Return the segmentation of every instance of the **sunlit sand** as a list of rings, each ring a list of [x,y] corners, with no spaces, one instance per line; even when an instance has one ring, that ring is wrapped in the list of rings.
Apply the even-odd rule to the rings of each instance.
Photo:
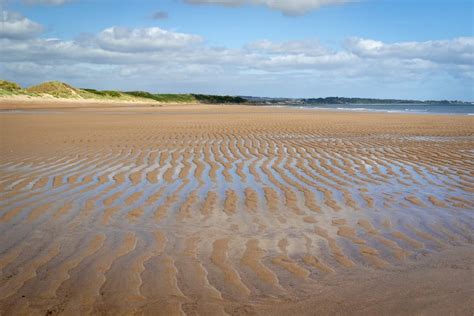
[[[474,117],[353,113],[259,107],[226,106],[126,107],[36,104],[23,110],[20,103],[15,111],[1,111],[0,210],[0,310],[6,315],[58,313],[86,313],[172,315],[273,314],[366,313],[466,313],[473,304],[474,154]]]

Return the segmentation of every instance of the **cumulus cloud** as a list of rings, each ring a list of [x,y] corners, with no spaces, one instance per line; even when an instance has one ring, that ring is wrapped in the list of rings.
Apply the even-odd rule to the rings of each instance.
[[[315,40],[307,40],[279,42],[275,42],[267,40],[260,40],[247,44],[246,47],[248,50],[266,52],[272,54],[279,54],[283,53],[290,54],[320,55],[327,54],[329,53],[328,49],[321,45],[319,41]]]
[[[346,48],[359,56],[369,58],[386,58],[409,59],[418,59],[430,61],[438,63],[465,64],[472,64],[474,60],[474,37],[461,37],[450,40],[443,40],[419,42],[405,42],[388,44],[383,42],[369,39],[357,38],[351,38],[346,41]]]
[[[43,31],[43,27],[39,24],[25,17],[20,14],[15,12],[5,11],[1,11],[0,22],[0,38],[17,39],[22,39],[34,37]]]
[[[351,0],[185,0],[185,2],[192,4],[209,4],[231,6],[239,6],[248,4],[253,5],[263,5],[271,9],[277,10],[287,15],[301,15],[313,10],[317,9],[322,6],[341,4],[349,2]]]
[[[135,52],[152,51],[184,47],[201,42],[202,38],[196,35],[173,32],[162,29],[158,27],[140,28],[131,29],[122,27],[112,27],[104,30],[98,34],[96,40],[100,47],[110,51],[127,52]]]
[[[42,64],[68,62],[117,65],[128,64],[165,64],[203,66],[221,66],[240,71],[290,71],[294,70],[323,71],[345,68],[349,72],[366,68],[391,68],[399,73],[404,69],[410,71],[435,71],[448,67],[472,71],[474,60],[473,50],[474,46],[474,38],[469,37],[438,41],[389,43],[368,39],[352,38],[346,41],[343,49],[336,50],[327,48],[316,40],[306,40],[282,42],[263,40],[250,43],[241,48],[218,48],[207,46],[199,35],[169,31],[157,27],[143,28],[133,28],[111,27],[89,37],[66,41],[58,39],[25,38],[17,41],[5,36],[0,41],[0,61],[9,62],[36,62]]]
[[[26,37],[20,38],[3,36],[0,40],[0,74],[24,84],[34,79],[62,79],[77,84],[107,88],[106,83],[115,84],[126,89],[146,89],[156,91],[152,84],[168,87],[168,91],[206,92],[243,93],[250,94],[259,87],[263,93],[269,87],[275,91],[290,89],[295,93],[302,93],[304,87],[337,87],[337,91],[345,92],[356,87],[356,83],[365,82],[365,86],[392,87],[402,82],[431,82],[436,78],[439,82],[449,79],[457,87],[468,88],[474,79],[473,37],[456,38],[436,41],[388,43],[371,39],[350,38],[338,49],[327,47],[315,39],[283,42],[264,40],[256,41],[239,48],[214,47],[207,45],[202,37],[193,34],[174,32],[156,27],[146,28],[133,28],[111,27],[95,34],[73,40],[50,39]],[[322,95],[317,90],[311,90],[305,94]]]

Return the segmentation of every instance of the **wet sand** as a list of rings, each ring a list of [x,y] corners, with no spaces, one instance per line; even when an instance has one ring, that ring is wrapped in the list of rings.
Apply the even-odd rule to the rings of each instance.
[[[192,105],[155,108],[136,105],[116,107],[98,105],[29,103],[23,106],[18,100],[11,106],[3,101],[0,116],[0,315],[74,314],[229,315],[261,314],[298,315],[331,314],[472,314],[474,310],[474,233],[474,117],[351,113],[260,107]]]

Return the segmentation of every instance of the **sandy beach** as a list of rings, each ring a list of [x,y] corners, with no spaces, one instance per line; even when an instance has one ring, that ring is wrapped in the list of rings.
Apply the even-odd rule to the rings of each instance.
[[[0,115],[0,315],[104,314],[109,315],[311,315],[322,314],[373,315],[377,314],[470,315],[474,314],[474,116],[353,113],[268,107],[204,105],[154,107],[124,103],[117,107],[96,103],[15,101],[2,101]]]

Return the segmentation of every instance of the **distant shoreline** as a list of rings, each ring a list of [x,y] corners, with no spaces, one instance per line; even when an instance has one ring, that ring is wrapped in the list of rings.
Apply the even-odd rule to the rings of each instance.
[[[474,115],[474,105],[462,104],[443,104],[438,104],[326,104],[316,105],[312,104],[292,105],[263,105],[273,107],[298,108],[304,110],[326,111],[343,112],[354,112],[352,113],[361,112],[376,113],[399,114],[416,114],[423,115],[427,114],[450,115]]]
[[[407,106],[414,105],[444,105],[448,106],[455,105],[474,105],[474,102],[469,102],[457,100],[423,100],[384,99],[370,98],[348,97],[291,98],[278,98],[266,97],[218,95],[187,93],[152,93],[145,91],[98,90],[89,88],[77,88],[63,82],[55,81],[44,82],[27,88],[23,88],[15,82],[0,80],[0,100],[4,98],[46,98],[47,100],[62,99],[84,100],[122,102],[141,102],[159,104],[167,104],[171,103],[182,104],[236,104],[260,106],[303,106],[334,105],[390,105],[399,106],[403,105]]]
[[[357,98],[334,97],[316,98],[270,98],[248,97],[243,96],[250,102],[254,102],[258,104],[271,105],[324,105],[328,104],[335,105],[436,105],[440,104],[447,105],[474,105],[474,102],[454,100],[424,100],[426,101],[416,100],[390,99]]]
[[[260,107],[283,107],[295,109],[301,109],[354,112],[364,112],[412,114],[465,115],[474,115],[474,103],[468,102],[443,100],[439,101],[428,101],[385,99],[329,97],[323,98],[302,98],[298,99],[286,98],[266,98],[246,96],[231,96],[192,94],[156,94],[144,91],[124,91],[86,89],[76,88],[66,83],[55,81],[45,82],[25,89],[13,82],[0,80],[0,110],[58,108],[75,108],[79,103],[81,108],[96,108],[138,106],[161,107],[209,105],[236,105]]]
[[[406,108],[410,105],[400,105],[402,109],[394,109],[395,105],[362,105],[358,104],[351,108],[347,107],[348,105],[307,106],[295,105],[280,105],[258,104],[246,103],[242,104],[222,103],[210,104],[194,102],[195,103],[178,103],[135,100],[106,100],[84,99],[71,99],[65,98],[12,96],[13,97],[0,97],[0,113],[4,113],[12,111],[45,110],[65,110],[70,109],[74,110],[89,109],[138,109],[142,110],[155,108],[180,109],[204,109],[225,107],[250,108],[259,108],[263,111],[280,108],[283,111],[287,110],[292,111],[316,111],[320,113],[324,112],[357,114],[358,113],[386,115],[423,115],[446,116],[470,116],[474,115],[474,106],[466,105],[462,106],[454,105],[422,105],[425,109],[419,109],[421,105],[413,105],[417,108]],[[444,112],[436,109],[439,107],[444,108]],[[383,109],[373,108],[375,107],[383,107]],[[459,107],[462,108],[460,112]]]

